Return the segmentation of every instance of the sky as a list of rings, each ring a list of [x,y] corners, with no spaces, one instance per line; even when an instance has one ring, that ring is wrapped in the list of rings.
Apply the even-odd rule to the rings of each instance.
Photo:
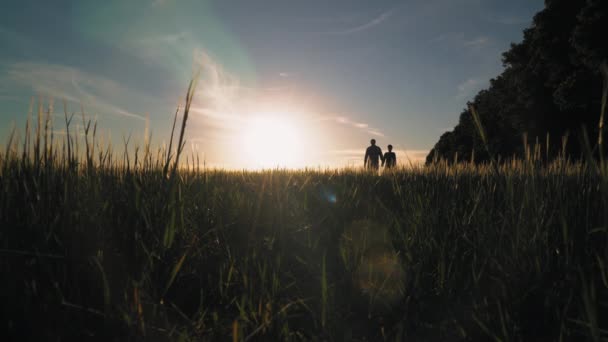
[[[465,104],[503,70],[501,55],[514,42],[522,41],[522,31],[531,24],[533,15],[543,7],[543,0],[374,0],[305,0],[221,0],[215,1],[193,0],[55,0],[3,0],[0,22],[0,143],[5,142],[14,126],[22,133],[31,107],[51,108],[55,136],[65,135],[64,112],[76,114],[71,131],[82,132],[82,115],[97,122],[98,136],[119,146],[131,136],[130,145],[142,144],[147,131],[154,146],[167,144],[176,107],[183,104],[188,83],[198,69],[200,77],[188,122],[186,153],[196,153],[208,166],[230,168],[359,166],[372,137],[384,151],[389,143],[395,147],[400,164],[421,162],[443,132],[453,129]]]

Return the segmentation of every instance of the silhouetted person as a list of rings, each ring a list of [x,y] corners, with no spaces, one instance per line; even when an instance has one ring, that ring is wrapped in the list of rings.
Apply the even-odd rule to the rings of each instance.
[[[388,147],[388,152],[385,153],[383,158],[382,165],[386,167],[386,169],[390,169],[396,166],[396,155],[393,151],[392,153],[393,146],[389,144],[387,147]]]
[[[366,150],[364,161],[364,166],[372,170],[379,170],[379,162],[380,160],[384,161],[381,148],[376,145],[375,138],[370,140],[371,145]]]

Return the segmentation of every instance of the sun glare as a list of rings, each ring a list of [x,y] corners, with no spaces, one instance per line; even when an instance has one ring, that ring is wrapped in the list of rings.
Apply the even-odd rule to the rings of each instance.
[[[244,154],[244,161],[248,168],[273,168],[277,167],[294,168],[301,167],[302,159],[302,155],[304,148],[301,129],[293,119],[289,118],[286,114],[281,115],[263,114],[250,118],[243,128],[241,135],[241,144]]]

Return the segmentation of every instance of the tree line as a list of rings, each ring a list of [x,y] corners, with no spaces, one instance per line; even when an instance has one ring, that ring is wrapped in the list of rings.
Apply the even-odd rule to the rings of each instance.
[[[542,151],[539,158],[550,159],[563,155],[576,159],[581,157],[588,145],[584,142],[587,136],[592,148],[597,142],[602,95],[606,88],[604,80],[608,70],[608,44],[604,33],[608,28],[608,0],[545,0],[545,8],[536,14],[530,27],[524,30],[523,42],[513,44],[502,56],[504,71],[490,82],[489,88],[480,91],[461,113],[459,122],[452,131],[444,133],[426,158],[427,164],[436,160],[485,162],[493,156],[502,158],[525,157],[530,150]],[[484,143],[473,114],[477,114],[486,138]]]

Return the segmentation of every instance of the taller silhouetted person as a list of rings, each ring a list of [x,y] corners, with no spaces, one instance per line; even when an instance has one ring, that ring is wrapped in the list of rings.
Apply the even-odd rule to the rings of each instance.
[[[387,147],[389,151],[385,153],[383,158],[382,165],[383,167],[384,165],[387,170],[396,166],[396,155],[393,151],[392,153],[393,146],[389,144]]]
[[[372,170],[379,170],[379,162],[380,160],[384,161],[381,148],[376,145],[375,139],[371,139],[370,144],[371,144],[366,150],[364,161],[364,166]]]

